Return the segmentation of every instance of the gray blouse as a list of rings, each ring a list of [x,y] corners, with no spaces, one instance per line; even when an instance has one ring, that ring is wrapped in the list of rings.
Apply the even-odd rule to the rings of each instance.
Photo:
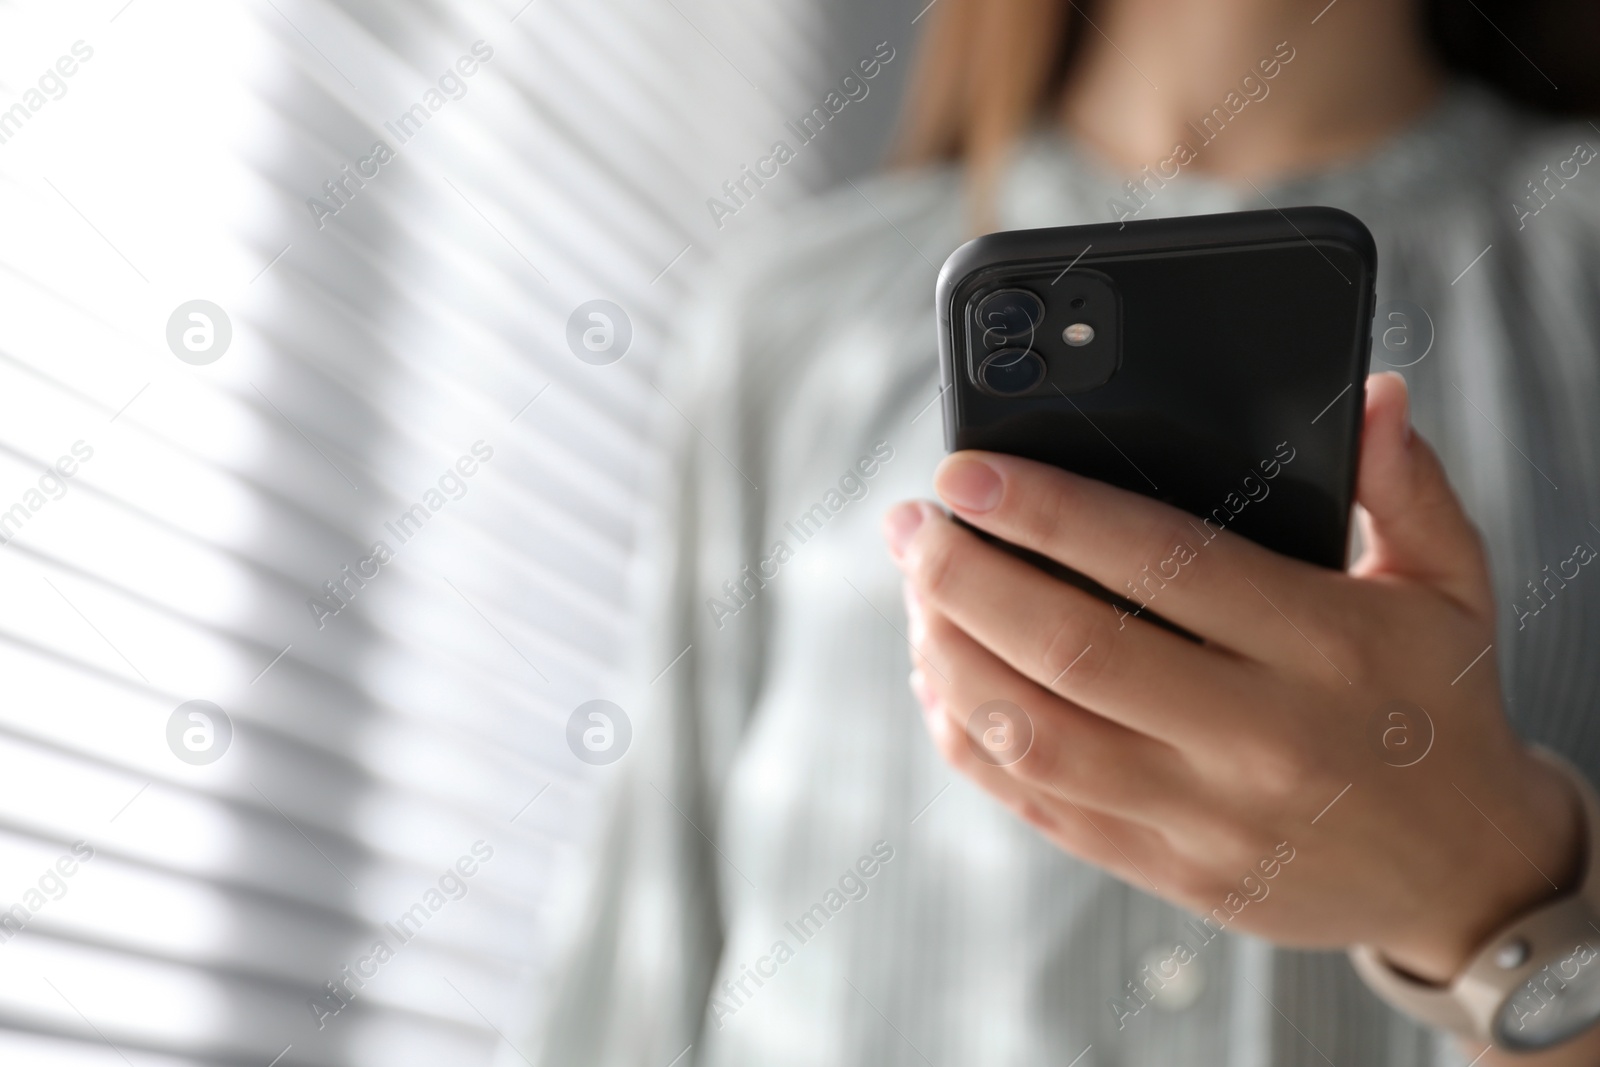
[[[1366,991],[1340,952],[1289,951],[1228,931],[1205,941],[1185,913],[1060,852],[940,762],[905,684],[908,662],[898,576],[878,539],[879,516],[893,500],[930,494],[930,475],[942,452],[932,297],[937,266],[967,236],[960,174],[946,167],[864,181],[813,202],[745,244],[691,320],[661,388],[674,403],[680,462],[651,539],[649,633],[627,703],[636,724],[570,964],[561,976],[543,1050],[548,1065],[1128,1065],[1379,1067],[1464,1063],[1451,1042],[1393,1013]],[[1600,546],[1600,163],[1591,163],[1600,130],[1530,119],[1476,88],[1460,86],[1422,121],[1368,157],[1333,171],[1255,189],[1186,174],[1143,195],[1140,217],[1323,203],[1356,213],[1378,238],[1380,327],[1405,326],[1374,347],[1374,370],[1405,363],[1419,429],[1434,443],[1489,544],[1502,612],[1496,645],[1510,713],[1523,735],[1555,747],[1599,779],[1600,569],[1584,567],[1553,594],[1533,585],[1583,545]],[[1106,221],[1134,204],[1122,178],[1054,134],[1027,142],[998,193],[1001,229]],[[1182,942],[1195,954],[1182,979],[1139,1001],[1128,990]],[[1482,844],[1520,862],[1496,835]]]

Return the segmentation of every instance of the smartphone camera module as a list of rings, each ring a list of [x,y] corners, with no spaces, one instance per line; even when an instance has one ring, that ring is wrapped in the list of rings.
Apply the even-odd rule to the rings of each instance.
[[[983,298],[976,308],[976,323],[982,331],[983,345],[989,347],[1007,342],[1030,340],[1045,316],[1044,305],[1037,295],[1027,290],[1013,288],[996,291]]]
[[[1121,355],[1120,302],[1116,285],[1106,273],[1078,265],[1074,259],[1007,268],[971,280],[956,294],[964,321],[961,342],[965,344],[966,380],[988,398],[1033,409],[1050,398],[1086,392],[1106,384],[1116,374]]]
[[[992,393],[1001,396],[1019,396],[1032,390],[1042,383],[1046,376],[1046,367],[1042,358],[1031,350],[1020,348],[1007,348],[994,353],[985,358],[979,367],[978,374],[982,386]]]

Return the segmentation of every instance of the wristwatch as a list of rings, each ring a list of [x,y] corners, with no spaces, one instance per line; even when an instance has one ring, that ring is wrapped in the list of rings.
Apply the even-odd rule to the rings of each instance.
[[[1600,799],[1583,774],[1556,754],[1535,746],[1534,753],[1572,781],[1582,799],[1585,851],[1582,882],[1578,889],[1518,917],[1488,939],[1449,985],[1432,985],[1398,971],[1370,946],[1358,945],[1349,950],[1354,966],[1366,983],[1390,1005],[1424,1023],[1516,1053],[1546,1049],[1566,1041],[1600,1021],[1600,847]]]

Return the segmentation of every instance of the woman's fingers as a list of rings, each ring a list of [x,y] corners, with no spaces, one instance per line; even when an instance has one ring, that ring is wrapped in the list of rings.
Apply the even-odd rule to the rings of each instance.
[[[931,658],[943,665],[943,674],[922,671],[923,685],[962,733],[971,758],[994,768],[1045,795],[1151,825],[1181,826],[1192,809],[1193,786],[1185,763],[1173,747],[1094,714],[1055,696],[1016,672],[942,615],[908,604],[920,621],[914,626]]]
[[[899,563],[924,603],[956,624],[1010,666],[1045,689],[1134,730],[1168,742],[1213,746],[1230,731],[1254,728],[1259,724],[1243,715],[1256,682],[1248,664],[1224,651],[1196,644],[1160,628],[1134,620],[1120,620],[1109,605],[1048,575],[955,525],[930,505],[919,504],[923,518],[904,545]]]
[[[1270,605],[1302,599],[1297,592],[1318,574],[1314,567],[1269,551],[1225,529],[1235,510],[1283,506],[1264,471],[1242,478],[1239,491],[1219,499],[1211,518],[1197,518],[1169,505],[1040,463],[996,453],[968,451],[946,456],[935,477],[935,489],[958,516],[1001,539],[1039,552],[1094,579],[1102,585],[1214,643],[1261,661],[1301,655],[1298,639]],[[1281,476],[1285,461],[1267,456],[1275,473]],[[1282,452],[1292,464],[1292,448]]]
[[[977,757],[962,726],[924,682],[926,675],[913,669],[911,686],[924,706],[924,717],[931,738],[947,763],[1066,852],[1107,871],[1131,885],[1159,895],[1165,891],[1161,883],[1171,853],[1164,839],[1152,829],[1072,800],[1048,789],[1039,789]]]

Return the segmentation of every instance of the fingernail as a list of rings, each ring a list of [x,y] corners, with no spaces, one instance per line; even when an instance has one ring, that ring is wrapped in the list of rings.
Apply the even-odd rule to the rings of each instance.
[[[1387,371],[1386,373],[1397,381],[1401,391],[1402,442],[1403,446],[1409,447],[1412,442],[1414,434],[1412,422],[1412,412],[1409,383],[1404,375],[1396,371]]]
[[[917,502],[904,502],[894,506],[885,514],[883,522],[883,534],[893,557],[900,559],[912,538],[926,518],[924,510]]]
[[[989,465],[979,460],[960,458],[948,462],[939,472],[935,480],[935,487],[940,496],[953,507],[972,512],[985,512],[997,506],[1003,493],[1003,485],[1000,475]]]

